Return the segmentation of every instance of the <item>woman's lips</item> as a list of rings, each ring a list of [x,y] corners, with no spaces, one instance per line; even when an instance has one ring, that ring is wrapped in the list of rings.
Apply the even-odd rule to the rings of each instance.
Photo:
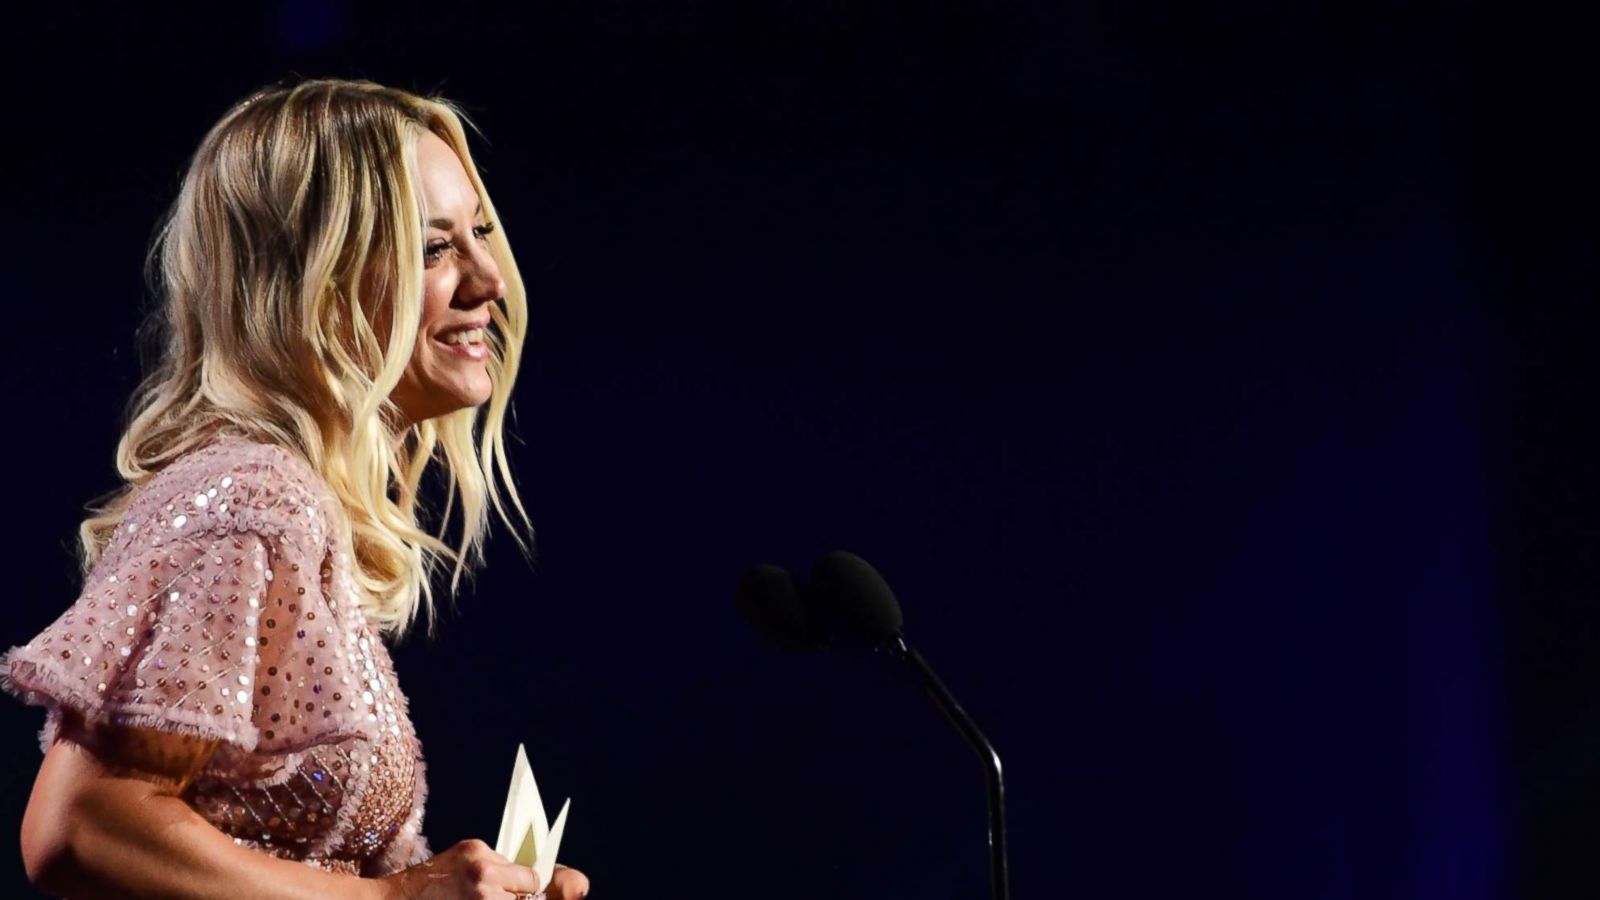
[[[451,343],[435,337],[436,342],[455,355],[462,358],[475,361],[481,361],[487,359],[488,351],[487,344],[481,341],[464,343]]]

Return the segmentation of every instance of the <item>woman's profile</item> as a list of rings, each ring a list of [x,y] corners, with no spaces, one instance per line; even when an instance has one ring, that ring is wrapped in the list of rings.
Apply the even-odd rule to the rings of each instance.
[[[64,897],[443,898],[586,895],[587,878],[560,866],[550,886],[473,840],[432,855],[421,833],[426,784],[421,748],[384,642],[432,616],[431,577],[449,572],[451,591],[481,558],[489,514],[528,525],[508,469],[502,431],[526,331],[526,300],[515,262],[468,149],[462,116],[448,102],[362,81],[312,80],[261,90],[232,107],[201,141],[151,254],[161,355],[135,397],[115,457],[125,485],[93,510],[79,530],[84,579],[77,601],[37,637],[8,653],[0,670],[7,690],[46,709],[42,763],[21,828],[28,877],[43,891]],[[437,465],[450,492],[436,527],[422,520],[421,481]]]

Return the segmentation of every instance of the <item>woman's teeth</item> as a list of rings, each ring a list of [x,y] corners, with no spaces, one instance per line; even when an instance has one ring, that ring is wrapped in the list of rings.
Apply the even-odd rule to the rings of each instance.
[[[443,341],[450,344],[465,344],[482,342],[484,337],[484,329],[479,328],[452,332],[444,336]]]

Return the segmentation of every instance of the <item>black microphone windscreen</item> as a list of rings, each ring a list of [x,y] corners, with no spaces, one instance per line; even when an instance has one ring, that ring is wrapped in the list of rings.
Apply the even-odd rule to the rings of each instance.
[[[804,607],[795,581],[788,571],[775,565],[763,564],[750,569],[739,581],[736,593],[736,607],[745,621],[767,640],[786,650],[798,651],[815,649],[823,645],[823,636]]]
[[[874,644],[900,635],[903,625],[902,611],[892,591],[878,572],[860,556],[843,551],[836,551],[826,555],[813,567],[807,586],[811,601],[821,606],[828,620],[836,622],[855,635]]]

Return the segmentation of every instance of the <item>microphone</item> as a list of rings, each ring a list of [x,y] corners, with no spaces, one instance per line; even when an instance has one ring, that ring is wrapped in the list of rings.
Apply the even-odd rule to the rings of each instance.
[[[806,595],[822,623],[877,647],[900,637],[903,627],[903,614],[895,595],[879,573],[861,557],[842,551],[835,551],[821,558],[812,568]]]
[[[763,638],[785,650],[802,652],[833,646],[839,637],[865,642],[877,648],[901,634],[903,619],[897,599],[882,578],[863,558],[840,551],[828,554],[814,566],[806,583],[800,583],[785,569],[768,563],[753,567],[739,581],[734,602],[741,615]]]
[[[751,569],[740,579],[736,592],[736,606],[741,615],[763,638],[787,651],[806,651],[818,649],[827,644],[828,635],[815,614],[802,602],[796,582],[787,570],[774,565],[762,564]]]
[[[1000,759],[992,745],[924,659],[904,638],[902,609],[884,578],[860,556],[837,550],[819,559],[806,582],[799,582],[783,568],[768,563],[754,567],[740,579],[736,592],[736,609],[759,634],[786,651],[807,651],[833,646],[836,636],[863,642],[906,666],[917,678],[929,696],[978,755],[984,766],[988,809],[988,847],[991,900],[1009,900],[1009,880],[1004,817],[1004,791]]]

